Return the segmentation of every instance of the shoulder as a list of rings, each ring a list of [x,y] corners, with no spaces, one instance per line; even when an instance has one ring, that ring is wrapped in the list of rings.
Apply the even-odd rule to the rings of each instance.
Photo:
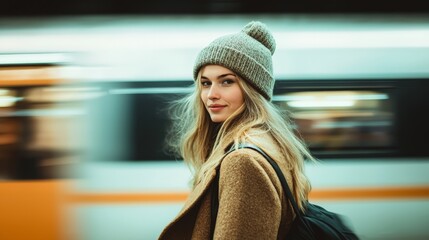
[[[254,149],[244,147],[233,151],[226,155],[221,163],[221,168],[241,169],[251,167],[260,167],[266,170],[273,170],[272,173],[275,173],[274,169],[266,158],[258,151]],[[280,153],[279,147],[275,144],[271,142],[266,139],[265,143],[270,143],[268,144],[256,144],[253,142],[249,142],[249,145],[252,145],[261,150],[266,154],[273,160],[284,170],[283,167],[287,163],[287,159]],[[272,171],[267,171],[270,173]]]
[[[233,151],[227,155],[225,157],[221,163],[221,171],[228,171],[226,170],[237,171],[244,170],[250,168],[258,168],[266,164],[263,162],[266,162],[265,158],[259,153],[254,150],[250,149],[246,149],[242,148],[244,149],[238,149]]]
[[[266,159],[259,153],[254,150],[250,149],[239,149],[230,153],[225,157],[221,163],[220,168],[220,178],[229,181],[251,181],[266,182],[276,185],[277,179],[276,173],[272,167]]]

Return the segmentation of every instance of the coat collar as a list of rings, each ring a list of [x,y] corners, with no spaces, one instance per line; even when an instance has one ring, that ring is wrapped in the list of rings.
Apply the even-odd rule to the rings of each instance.
[[[205,179],[197,184],[188,197],[187,201],[186,201],[184,206],[177,217],[178,218],[179,218],[195,205],[204,193],[210,188],[211,184],[215,178],[216,176],[216,168],[214,168],[209,171],[206,176]]]
[[[174,219],[164,230],[161,234],[159,239],[163,239],[163,237],[168,231],[171,228],[175,225],[185,216],[192,210],[194,206],[198,204],[199,201],[210,188],[211,185],[216,176],[216,168],[211,170],[207,173],[206,178],[204,181],[198,183],[189,195],[183,207],[176,217]]]

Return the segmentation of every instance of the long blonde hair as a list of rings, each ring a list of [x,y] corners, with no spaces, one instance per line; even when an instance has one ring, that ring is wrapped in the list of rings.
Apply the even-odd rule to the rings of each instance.
[[[310,183],[304,172],[304,158],[314,160],[305,145],[300,139],[296,137],[291,127],[291,124],[284,112],[266,99],[245,81],[240,78],[238,82],[243,92],[244,100],[244,104],[222,123],[213,123],[200,97],[201,87],[200,81],[201,69],[198,77],[194,84],[195,90],[184,98],[176,102],[172,107],[173,112],[172,117],[173,123],[173,127],[168,138],[169,144],[185,161],[188,165],[193,173],[192,183],[194,187],[198,182],[205,180],[205,174],[212,169],[218,166],[224,155],[226,149],[231,143],[236,144],[246,142],[246,132],[253,128],[260,129],[269,133],[281,149],[281,153],[287,160],[292,176],[294,187],[294,195],[300,208],[304,207],[302,202],[307,200],[308,194],[311,188]]]

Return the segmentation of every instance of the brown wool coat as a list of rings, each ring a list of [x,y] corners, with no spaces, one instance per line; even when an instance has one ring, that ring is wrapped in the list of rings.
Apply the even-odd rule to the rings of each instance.
[[[291,206],[286,200],[279,180],[273,168],[263,156],[251,149],[240,149],[231,153],[224,158],[220,166],[219,193],[219,208],[215,230],[214,239],[243,240],[250,239],[267,240],[284,239],[294,216]],[[210,240],[210,230],[211,212],[210,208],[211,186],[217,172],[214,170],[208,174],[206,182],[197,184],[190,194],[184,206],[178,215],[164,230],[158,240],[185,240],[189,239],[200,240]],[[279,153],[277,148],[269,138],[257,144],[274,159],[279,165],[288,182],[289,186],[293,187],[290,173],[286,167],[285,161]]]

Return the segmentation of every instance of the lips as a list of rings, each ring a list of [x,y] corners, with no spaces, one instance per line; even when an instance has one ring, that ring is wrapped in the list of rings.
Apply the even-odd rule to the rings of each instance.
[[[214,104],[210,105],[208,107],[211,111],[215,112],[217,111],[221,111],[224,107],[225,109],[226,105]]]

